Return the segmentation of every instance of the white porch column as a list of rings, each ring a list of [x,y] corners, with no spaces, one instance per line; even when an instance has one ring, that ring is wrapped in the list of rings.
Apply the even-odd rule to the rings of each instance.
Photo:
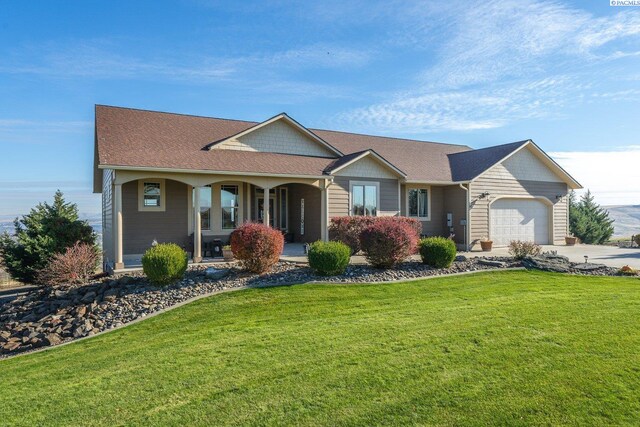
[[[323,180],[325,181],[321,184],[321,208],[320,212],[321,216],[321,232],[320,236],[321,240],[326,241],[329,239],[328,232],[328,223],[329,219],[328,206],[328,185],[327,180]]]
[[[263,224],[268,225],[270,224],[270,216],[269,212],[270,206],[270,188],[268,187],[263,187],[264,192],[263,213]]]
[[[122,184],[114,184],[114,204],[115,222],[114,245],[115,243],[114,252],[115,258],[114,269],[120,269],[124,268],[123,257],[123,227],[122,223],[123,219],[122,214]]]
[[[201,221],[200,198],[200,187],[195,186],[194,189],[194,245],[193,262],[198,263],[202,261],[201,240]]]

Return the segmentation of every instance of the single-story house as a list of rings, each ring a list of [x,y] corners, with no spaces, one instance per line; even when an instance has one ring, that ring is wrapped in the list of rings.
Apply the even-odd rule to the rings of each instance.
[[[174,242],[190,248],[195,262],[201,261],[203,240],[216,238],[226,242],[234,228],[246,221],[260,221],[282,230],[292,242],[309,242],[328,238],[328,226],[332,217],[348,215],[402,215],[421,220],[424,235],[452,236],[461,249],[475,249],[483,238],[492,239],[495,246],[502,246],[515,239],[533,241],[539,244],[563,244],[568,231],[568,193],[581,185],[530,139],[476,150],[466,146],[307,128],[283,112],[260,123],[99,105],[95,108],[94,192],[102,194],[104,260],[106,268],[122,268],[128,257],[138,257],[154,242]]]

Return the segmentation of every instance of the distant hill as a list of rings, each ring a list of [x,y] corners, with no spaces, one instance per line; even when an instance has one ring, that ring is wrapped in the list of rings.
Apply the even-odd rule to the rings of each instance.
[[[604,206],[608,211],[612,219],[614,219],[614,237],[629,237],[636,234],[640,234],[640,205],[621,205],[617,206]]]

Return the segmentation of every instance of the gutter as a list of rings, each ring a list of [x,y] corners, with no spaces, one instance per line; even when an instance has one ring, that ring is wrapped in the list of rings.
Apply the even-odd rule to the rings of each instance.
[[[314,179],[318,180],[327,179],[333,180],[333,176],[323,175],[299,175],[285,174],[265,173],[251,172],[229,171],[202,170],[190,169],[159,168],[149,167],[138,167],[128,166],[108,165],[98,165],[98,169],[108,169],[130,171],[153,172],[179,173],[194,174],[228,175],[238,176],[239,175],[249,176],[270,177],[295,178],[310,179]]]

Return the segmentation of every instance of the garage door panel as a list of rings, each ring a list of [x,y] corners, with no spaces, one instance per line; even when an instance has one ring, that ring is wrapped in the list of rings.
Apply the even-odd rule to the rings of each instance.
[[[491,206],[490,236],[496,246],[503,246],[508,245],[511,240],[515,240],[532,241],[538,244],[549,244],[549,207],[539,200],[529,199],[503,198],[495,201]]]

